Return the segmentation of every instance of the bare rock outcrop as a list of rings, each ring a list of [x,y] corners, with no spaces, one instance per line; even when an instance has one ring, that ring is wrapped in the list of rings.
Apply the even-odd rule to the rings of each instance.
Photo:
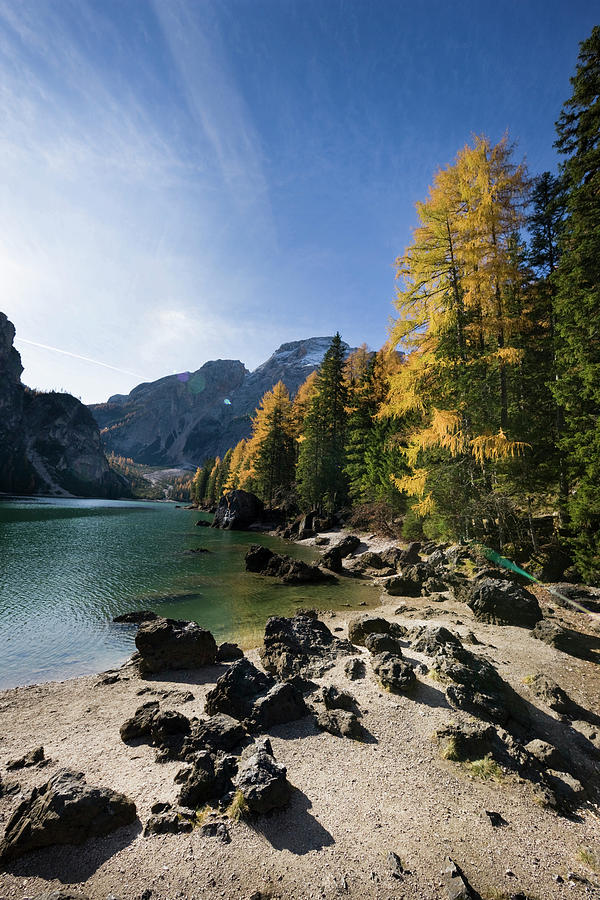
[[[136,806],[128,797],[109,789],[87,785],[83,773],[60,769],[40,788],[34,788],[17,808],[7,824],[4,838],[0,844],[0,859],[7,861],[39,848],[60,844],[81,844],[92,837],[103,836],[123,826],[131,824],[136,818]]]

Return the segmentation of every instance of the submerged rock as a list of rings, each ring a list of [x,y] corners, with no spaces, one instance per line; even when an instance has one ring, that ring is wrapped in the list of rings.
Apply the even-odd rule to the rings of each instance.
[[[132,823],[136,817],[136,806],[128,797],[109,789],[89,786],[86,782],[83,774],[64,769],[60,769],[40,788],[34,788],[14,812],[7,825],[4,838],[0,844],[0,859],[7,860],[13,859],[29,851],[58,844],[81,844],[90,838],[105,835],[121,827]]]
[[[140,624],[145,622],[154,621],[160,617],[155,612],[148,610],[141,610],[125,613],[117,616],[112,619],[113,623],[121,623]]]
[[[139,665],[141,673],[153,673],[165,670],[184,669],[193,669],[216,663],[217,645],[211,632],[202,628],[196,623],[159,617],[153,621],[142,623],[136,635],[135,643],[140,655]]]
[[[330,667],[339,656],[351,654],[354,650],[349,641],[336,638],[324,623],[311,614],[301,614],[291,618],[273,617],[268,620],[265,630],[263,647],[260,652],[261,660],[266,669],[280,679],[289,679],[296,675],[307,676],[320,676]]]
[[[245,558],[246,570],[267,576],[280,578],[285,584],[305,584],[336,581],[335,577],[330,572],[326,572],[317,565],[312,565],[285,555],[278,554],[260,545],[252,545],[247,552]]]

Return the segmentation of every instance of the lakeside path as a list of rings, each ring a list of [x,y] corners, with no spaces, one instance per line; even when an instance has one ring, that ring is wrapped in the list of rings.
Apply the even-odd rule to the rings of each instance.
[[[367,673],[365,679],[349,682],[342,659],[316,683],[350,691],[357,699],[370,741],[361,743],[318,731],[311,717],[269,730],[276,760],[286,766],[295,789],[290,806],[251,822],[230,822],[231,843],[226,844],[195,829],[191,834],[143,836],[142,829],[156,801],[174,802],[179,788],[173,781],[181,762],[156,763],[152,746],[122,743],[118,729],[143,701],[160,700],[163,708],[202,718],[206,694],[226,668],[222,666],[141,678],[130,665],[123,668],[113,684],[98,675],[0,692],[0,773],[7,780],[6,762],[41,744],[50,763],[9,774],[25,790],[43,783],[57,768],[66,766],[84,772],[88,782],[122,791],[136,803],[139,821],[105,838],[94,839],[79,847],[54,847],[27,854],[0,871],[0,898],[32,898],[63,886],[92,900],[148,898],[152,900],[304,898],[403,898],[413,900],[448,900],[441,876],[446,855],[453,858],[483,898],[509,898],[521,891],[528,898],[600,897],[600,878],[582,860],[582,850],[600,857],[600,822],[596,808],[584,805],[573,818],[561,817],[537,804],[529,783],[510,777],[500,783],[473,778],[462,765],[443,759],[431,735],[460,716],[448,704],[439,683],[428,674],[419,674],[417,689],[409,695],[393,695],[381,689],[370,666],[366,649],[359,648]],[[378,613],[405,626],[443,624],[464,639],[470,631],[483,643],[476,648],[528,702],[539,706],[523,679],[540,672],[552,678],[582,707],[599,715],[600,678],[597,664],[561,652],[534,638],[527,629],[477,623],[466,605],[452,600],[431,606],[430,598],[385,598]],[[340,637],[346,637],[348,612],[323,614],[323,620]],[[3,830],[20,796],[0,797],[0,826]],[[390,850],[399,855],[406,872],[400,879],[393,876],[387,857]],[[581,628],[581,616],[558,609],[556,621]],[[508,825],[494,829],[485,810],[499,812]],[[405,659],[429,664],[431,659],[408,648]],[[556,714],[543,710],[544,719],[558,721]],[[257,650],[246,655],[260,665]],[[191,692],[194,699],[183,702],[182,692]]]

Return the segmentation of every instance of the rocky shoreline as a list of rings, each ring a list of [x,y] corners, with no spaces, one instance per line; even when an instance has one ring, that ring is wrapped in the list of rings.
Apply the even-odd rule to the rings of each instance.
[[[5,833],[0,848],[0,898],[39,898],[61,888],[62,896],[157,900],[180,898],[396,897],[447,900],[451,897],[528,898],[600,896],[598,812],[600,780],[599,637],[592,616],[556,605],[556,598],[539,590],[532,594],[497,570],[474,571],[461,548],[402,547],[337,532],[309,539],[327,548],[324,559],[335,573],[372,577],[382,585],[382,607],[361,616],[307,613],[268,621],[262,648],[244,654],[232,645],[217,647],[211,635],[198,626],[161,619],[141,623],[137,637],[138,655],[121,669],[73,681],[18,688],[0,693],[0,824]],[[98,827],[79,832],[84,844],[73,846],[79,814]],[[112,808],[120,811],[109,830],[104,824]]]

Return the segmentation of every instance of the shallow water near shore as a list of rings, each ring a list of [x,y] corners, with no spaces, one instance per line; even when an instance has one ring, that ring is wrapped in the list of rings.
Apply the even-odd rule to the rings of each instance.
[[[146,607],[168,617],[195,620],[212,631],[217,640],[235,640],[246,647],[259,645],[267,618],[273,614],[292,615],[299,607],[310,606],[324,610],[378,605],[379,595],[373,584],[343,579],[338,584],[292,587],[245,571],[244,556],[249,544],[260,543],[310,562],[319,559],[315,549],[248,532],[230,532],[194,526],[198,519],[211,517],[166,503],[42,498],[0,500],[0,689],[102,671],[125,660],[133,652],[136,627],[112,624],[112,618],[121,613]],[[210,552],[194,554],[185,553],[201,546]]]

